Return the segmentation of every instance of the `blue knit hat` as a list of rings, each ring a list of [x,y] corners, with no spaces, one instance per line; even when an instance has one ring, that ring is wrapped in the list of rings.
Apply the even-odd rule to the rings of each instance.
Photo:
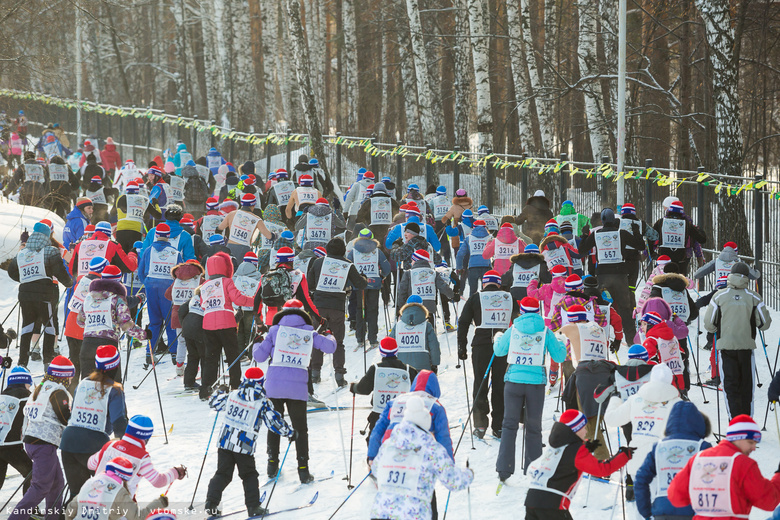
[[[418,304],[422,304],[423,302],[422,298],[418,295],[413,295],[409,296],[406,302],[408,304],[416,303]]]
[[[104,233],[109,236],[113,235],[112,234],[112,229],[110,223],[106,221],[99,221],[95,226],[95,231]]]
[[[44,234],[46,236],[50,236],[51,232],[51,228],[45,224],[41,222],[37,222],[33,227],[33,232],[36,232]]]
[[[648,361],[649,355],[646,348],[639,344],[633,344],[628,350],[628,359],[639,359],[643,361]]]
[[[211,245],[220,244],[224,243],[224,236],[219,234],[214,234],[209,237],[209,244]]]
[[[534,253],[539,254],[540,250],[538,246],[534,244],[527,244],[524,249],[524,253]]]
[[[437,187],[436,192],[437,194],[442,195],[446,194],[446,187],[442,185]]]
[[[413,183],[409,185],[407,189],[407,192],[414,190],[419,192],[419,187],[417,184]]]
[[[286,230],[281,233],[280,237],[287,240],[292,240],[294,239],[294,235],[291,230]]]
[[[480,215],[486,214],[489,213],[489,210],[487,206],[483,205],[477,209],[477,214]]]
[[[131,417],[124,434],[136,439],[146,441],[152,436],[154,429],[152,420],[148,417],[143,415],[138,415]]]
[[[97,348],[95,360],[95,365],[97,370],[108,371],[119,366],[120,362],[120,356],[116,347],[112,345],[104,345]]]
[[[109,264],[106,258],[102,257],[95,257],[90,260],[89,265],[89,272],[101,273],[104,269]]]
[[[314,158],[311,158],[309,161],[309,165],[314,166],[319,166],[319,162],[318,159]]]
[[[29,371],[25,367],[21,366],[15,366],[11,371],[8,378],[8,382],[9,386],[19,384],[33,384],[33,379]]]

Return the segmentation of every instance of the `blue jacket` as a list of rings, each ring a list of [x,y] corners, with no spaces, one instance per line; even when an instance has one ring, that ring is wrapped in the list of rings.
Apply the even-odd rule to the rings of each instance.
[[[169,240],[173,240],[180,235],[178,245],[178,249],[182,256],[184,261],[195,259],[194,246],[193,248],[192,236],[182,228],[179,222],[174,220],[166,220],[166,224],[168,224],[171,230],[170,236]],[[146,235],[143,245],[144,245],[144,252],[150,247],[154,240],[155,234],[152,230]]]
[[[150,191],[150,199],[157,199],[159,208],[167,206],[168,201],[165,192],[159,184],[155,184]]]
[[[386,248],[390,249],[395,241],[399,240],[403,240],[403,230],[405,226],[405,222],[404,224],[399,224],[390,229],[386,238],[385,245]],[[441,250],[441,244],[437,236],[433,227],[428,224],[425,224],[426,228],[426,239],[436,252]],[[422,225],[418,216],[412,216],[407,219],[407,222],[414,222],[420,225]]]
[[[176,174],[180,175],[181,168],[186,164],[186,162],[192,158],[192,155],[187,151],[185,143],[179,143],[177,147],[177,152],[174,157],[173,161],[176,168]],[[181,154],[183,152],[189,154],[185,161],[183,160]]]
[[[379,277],[368,277],[368,284],[367,289],[379,290],[382,285],[382,279],[390,274],[392,268],[385,255],[379,247],[379,242],[373,239],[360,238],[354,242],[354,248],[348,252],[347,257],[349,261],[354,263],[354,249],[360,253],[367,254],[371,253],[376,249],[378,252],[378,270]]]
[[[478,226],[473,229],[470,235],[464,238],[458,250],[456,258],[456,266],[457,270],[474,267],[490,267],[490,260],[483,258],[482,254],[470,255],[469,246],[470,237],[476,237],[481,238],[488,237],[490,234],[485,226]],[[465,265],[467,256],[468,258],[468,266]]]
[[[83,236],[85,227],[89,225],[89,221],[78,207],[75,207],[67,216],[67,221],[63,231],[63,245],[67,250],[71,244],[74,244]]]
[[[432,419],[431,430],[438,443],[444,447],[451,458],[454,458],[453,450],[448,421],[444,407],[437,400],[431,410]],[[368,449],[368,459],[373,460],[376,456],[382,443],[390,434],[397,423],[391,423],[389,415],[395,399],[387,403],[371,434]],[[427,370],[423,370],[414,379],[410,392],[424,392],[438,399],[442,395],[436,374]]]
[[[174,282],[173,278],[167,279],[148,277],[150,265],[150,257],[152,249],[159,251],[165,248],[174,249],[167,241],[155,241],[148,247],[143,250],[138,267],[138,276],[142,283],[147,287],[151,287],[166,288]],[[177,256],[177,260],[176,265],[183,262],[180,251]],[[154,236],[153,232],[146,236]]]
[[[510,363],[504,377],[504,381],[521,384],[545,384],[547,380],[545,366],[525,366],[518,364]],[[524,334],[534,334],[544,332],[547,328],[541,315],[537,313],[525,313],[515,319],[512,326]],[[564,343],[558,340],[552,331],[547,330],[545,341],[545,350],[555,362],[561,363],[566,359],[567,351]],[[511,327],[494,343],[493,348],[496,357],[508,356],[511,337]]]
[[[108,411],[106,419],[105,432],[100,432],[77,426],[68,426],[64,429],[60,443],[60,449],[67,452],[76,453],[94,453],[110,440],[112,432],[117,436],[121,435],[125,430],[128,423],[124,392],[116,387],[111,387],[109,391]],[[112,381],[108,379],[106,384],[110,385]]]
[[[646,456],[634,479],[634,489],[637,508],[642,517],[647,518],[662,515],[677,515],[691,517],[695,514],[692,507],[675,508],[665,495],[651,500],[655,493],[651,491],[651,486],[656,486],[653,482],[656,476],[656,464],[655,455],[657,442]],[[709,435],[709,426],[704,417],[693,403],[685,401],[681,401],[674,404],[668,417],[665,434],[665,439],[681,439],[698,441]],[[700,451],[711,447],[710,443],[705,441],[701,443]]]
[[[207,155],[207,165],[210,157],[218,157],[220,160],[219,165],[210,169],[212,175],[218,175],[219,166],[226,163],[226,161],[216,149],[212,148],[209,151]]]

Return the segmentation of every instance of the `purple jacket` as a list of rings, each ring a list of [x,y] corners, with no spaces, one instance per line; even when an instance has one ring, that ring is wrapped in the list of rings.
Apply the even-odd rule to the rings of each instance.
[[[641,309],[638,309],[637,316],[639,318],[649,312],[656,312],[665,320],[674,333],[675,337],[679,340],[686,339],[689,331],[687,325],[680,318],[675,316],[673,320],[669,320],[672,315],[672,310],[668,303],[663,298],[653,297],[646,300]],[[634,339],[634,343],[641,343],[638,331]]]
[[[268,368],[264,387],[268,398],[290,399],[308,401],[308,373],[306,368],[278,367],[271,362]],[[272,325],[263,341],[253,345],[253,357],[258,362],[263,362],[267,359],[273,359],[275,343],[280,325],[305,330],[314,331],[311,319],[306,312],[301,309],[292,309],[288,308],[281,311],[274,316]],[[336,351],[336,340],[331,336],[324,336],[312,331],[313,337],[313,347],[327,354]]]

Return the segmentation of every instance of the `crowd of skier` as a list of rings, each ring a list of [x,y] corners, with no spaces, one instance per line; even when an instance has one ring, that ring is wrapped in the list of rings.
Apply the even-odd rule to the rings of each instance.
[[[514,480],[529,479],[524,511],[528,519],[572,518],[568,509],[581,478],[604,479],[619,471],[619,491],[647,519],[746,518],[753,507],[772,511],[780,502],[780,475],[765,479],[750,455],[763,436],[753,416],[756,342],[771,325],[771,314],[751,284],[761,273],[740,260],[737,243],[729,242],[706,264],[701,249],[709,240],[675,196],[663,200],[663,217],[650,224],[639,218],[633,203],[583,216],[568,199],[556,205],[538,190],[518,215],[496,215],[458,188],[451,199],[445,186],[400,185],[387,176],[361,169],[342,197],[315,160],[302,154],[291,173],[281,168],[262,176],[252,160],[235,167],[214,148],[195,158],[182,143],[143,166],[122,160],[112,139],[87,139],[74,155],[57,125],[48,125],[34,147],[14,160],[4,193],[20,203],[49,209],[66,219],[61,237],[47,219],[21,234],[22,248],[3,267],[18,285],[19,335],[0,329],[0,350],[5,350],[0,405],[0,488],[10,465],[23,476],[21,500],[7,508],[10,520],[73,518],[89,520],[176,519],[166,496],[173,482],[188,475],[185,465],[156,469],[145,447],[156,429],[150,417],[128,411],[124,385],[133,349],[144,348],[146,375],[166,370],[216,411],[217,466],[200,500],[208,517],[220,517],[222,496],[236,469],[244,487],[245,517],[270,515],[254,457],[265,425],[268,482],[276,482],[292,444],[300,483],[317,485],[308,464],[319,448],[309,442],[307,411],[327,406],[316,397],[318,386],[332,382],[352,393],[353,427],[355,394],[372,396],[366,438],[369,475],[377,490],[368,519],[438,519],[436,480],[452,491],[469,488],[475,473],[454,461],[468,425],[475,440],[498,439],[497,494]],[[456,344],[470,404],[455,447],[437,373],[451,338]],[[687,398],[693,385],[723,397],[724,412],[715,425]],[[166,492],[147,505],[138,505],[134,495],[142,478]],[[545,440],[542,425],[548,395],[556,401],[556,417]],[[711,356],[700,364],[696,322],[703,324]],[[59,307],[64,307],[67,355],[59,354]],[[364,374],[347,374],[347,359],[363,359]],[[353,330],[359,348],[348,352],[343,341]],[[778,401],[780,377],[770,384],[769,401]],[[323,373],[325,355],[331,355],[332,374]],[[700,381],[710,363],[710,380]],[[32,375],[43,364],[42,380]]]

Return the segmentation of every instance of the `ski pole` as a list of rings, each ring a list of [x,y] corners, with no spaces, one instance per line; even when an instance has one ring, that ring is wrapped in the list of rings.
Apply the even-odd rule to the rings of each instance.
[[[7,320],[8,319],[19,304],[20,302],[18,299],[17,301],[10,311],[9,312],[7,316],[3,319],[2,323],[0,323],[0,326],[4,326]]]
[[[334,395],[336,403],[336,411],[339,429],[339,435],[341,443],[343,460],[346,473],[348,470],[346,458],[346,452],[343,435],[343,430],[342,426],[340,409],[338,397],[338,393],[339,387],[335,380],[335,367],[333,367],[333,378],[335,387]],[[349,472],[344,479],[349,481]]]
[[[489,373],[495,358],[495,353],[493,353],[488,366],[483,377],[476,395],[479,395],[484,384],[487,379]],[[455,449],[453,453],[453,457],[457,452],[463,437],[465,433],[465,424]],[[474,402],[470,407],[467,419],[469,422],[471,419],[471,415],[473,412]]]
[[[463,362],[464,381],[466,392],[467,407],[469,410],[471,406],[469,402],[469,392],[467,378],[467,371],[464,363]],[[473,426],[469,418],[468,424],[469,423],[471,438],[472,450],[476,450],[475,449],[473,438]],[[458,368],[461,366],[459,361],[455,368]],[[465,425],[464,428],[465,431]]]
[[[162,404],[161,399],[158,380],[156,372],[156,363],[152,366],[152,371],[154,375],[155,384],[158,398],[158,403],[160,408],[162,424],[164,429],[165,439],[165,444],[168,444],[167,429],[165,423],[163,408]]]
[[[336,514],[341,508],[349,499],[360,487],[371,474],[370,470],[369,472],[353,490],[349,494],[333,513],[327,520],[332,520]]]
[[[780,439],[780,422],[778,419],[777,406],[773,407],[774,417],[775,415],[776,428],[778,435],[778,439]]]
[[[128,345],[128,349],[126,363],[124,371],[122,384],[125,385],[127,377],[129,370],[130,356],[132,348],[131,347],[132,343],[132,339],[130,339],[130,343]],[[142,310],[146,302],[146,299],[139,307],[136,313],[134,322],[137,323],[137,321],[139,314]]]
[[[271,500],[273,496],[281,471],[290,449],[293,440],[290,440],[284,456],[274,479],[274,483],[270,492],[268,501],[264,510],[261,520],[265,518],[269,511],[268,506],[270,506]]]
[[[764,335],[763,331],[759,329],[759,334],[762,342],[763,350],[764,351],[768,369],[771,371],[771,367],[767,351],[765,338]],[[770,372],[770,378],[774,376],[774,372]]]
[[[194,511],[194,501],[202,474],[205,463],[211,443],[213,435],[219,416],[219,411],[217,411],[209,438],[207,446],[204,455],[202,465],[199,472],[192,498],[191,503],[188,508],[188,511]]]
[[[361,312],[363,324],[363,328],[364,336],[362,342],[363,355],[364,367],[364,376],[367,371],[367,362],[366,341],[368,334],[368,325],[366,321],[366,317],[365,310],[366,304],[365,293],[365,289],[361,291]]]
[[[694,356],[690,349],[692,348],[692,344],[689,335],[687,341],[689,352],[689,357],[693,360],[697,376],[697,384],[700,388],[702,393],[703,399],[703,404],[708,404],[709,402],[706,397],[702,383],[700,377],[699,365],[698,363],[697,356]],[[696,349],[698,350],[698,343]]]
[[[31,472],[25,477],[17,488],[11,495],[8,500],[4,503],[0,510],[5,511],[6,507],[10,502],[16,494],[23,486],[26,481],[31,477],[33,471],[29,471]]]
[[[154,366],[160,362],[160,360],[169,353],[165,352],[158,355],[160,356],[155,358],[155,355],[152,353],[150,356],[152,360],[151,364]],[[149,376],[152,372],[148,372],[141,380],[138,385],[133,385],[133,389],[137,390]],[[175,339],[176,341],[181,336],[181,332]],[[183,328],[182,331],[183,333]]]
[[[348,489],[352,489],[353,487],[351,484],[351,476],[353,455],[354,435],[355,404],[356,395],[357,394],[353,393],[352,406],[351,432],[350,445],[350,449],[348,483]]]

